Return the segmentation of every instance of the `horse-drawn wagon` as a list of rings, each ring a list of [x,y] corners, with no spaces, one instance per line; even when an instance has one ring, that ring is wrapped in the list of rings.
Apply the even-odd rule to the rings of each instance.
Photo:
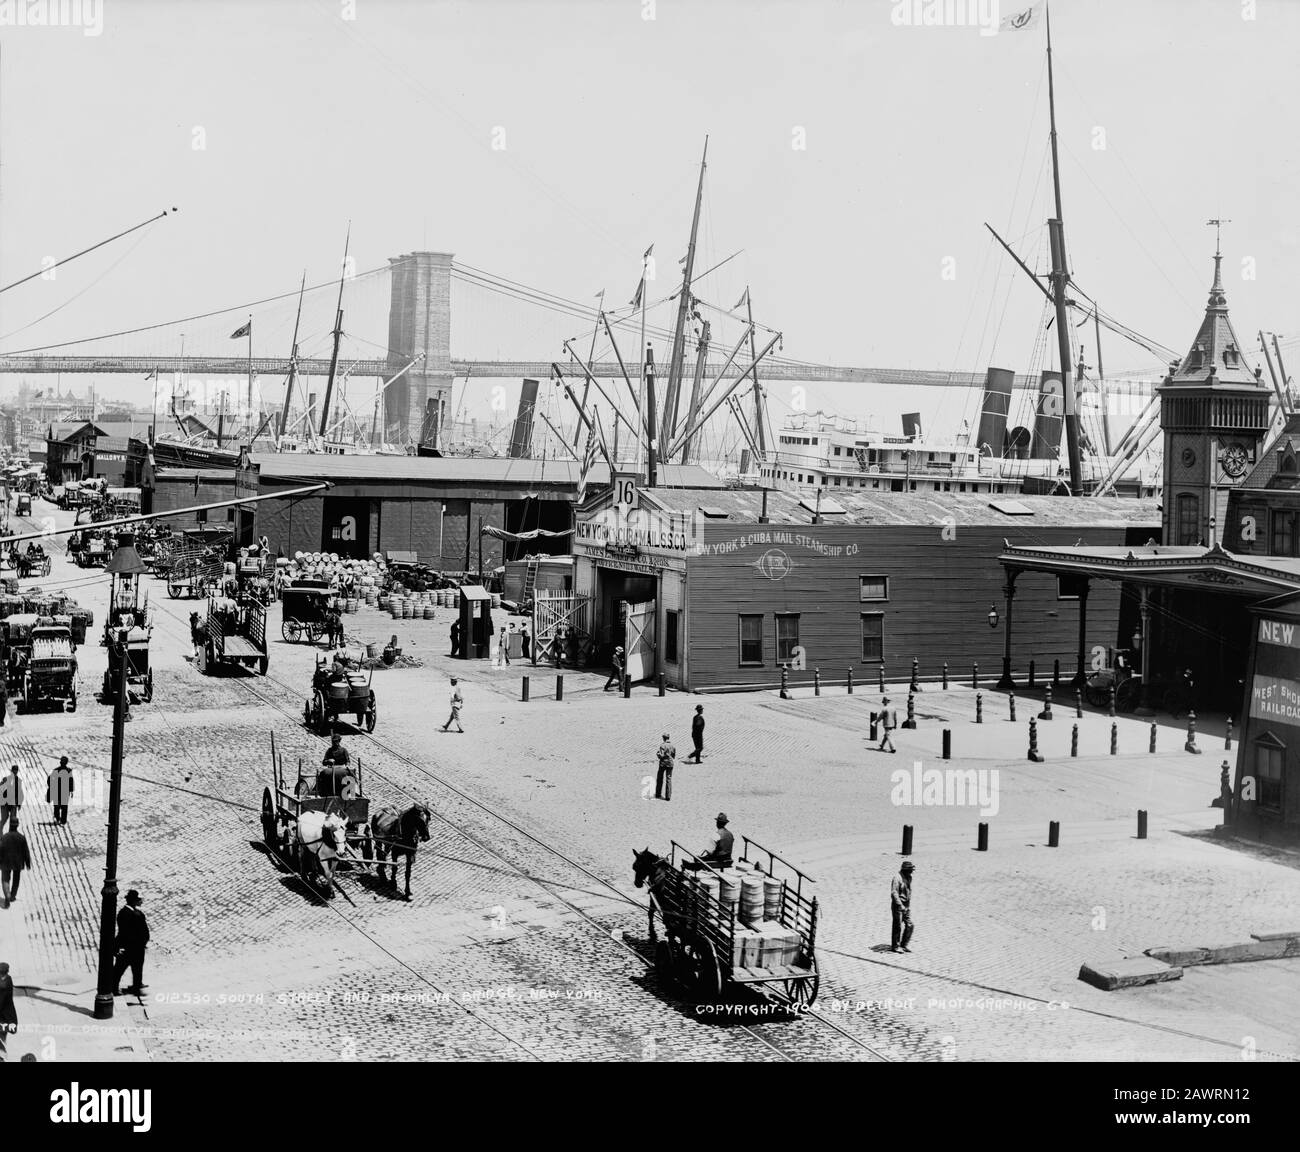
[[[78,566],[84,568],[105,566],[114,549],[114,542],[106,531],[99,530],[81,535],[80,546],[76,556]]]
[[[68,712],[75,711],[77,700],[76,682],[77,664],[71,632],[67,624],[49,617],[32,614],[16,614],[6,617],[3,625],[7,655],[5,671],[8,694],[17,698],[16,706],[30,712],[43,703],[55,703]]]
[[[420,843],[429,841],[430,810],[417,804],[403,811],[384,807],[371,816],[369,799],[363,795],[361,761],[336,769],[322,769],[314,781],[304,774],[302,759],[298,761],[297,779],[292,790],[286,788],[282,754],[278,754],[272,735],[272,785],[263,791],[261,814],[263,839],[267,847],[294,869],[306,884],[322,886],[327,897],[332,896],[336,867],[366,868],[373,864],[382,883],[386,868],[391,868],[391,885],[397,887],[397,859],[405,857],[405,899],[409,900],[412,865]]]
[[[32,495],[27,492],[19,492],[16,497],[15,516],[30,517],[32,514]]]
[[[815,1002],[820,984],[815,954],[818,900],[804,894],[803,887],[815,881],[773,852],[742,836],[743,852],[733,868],[717,870],[673,841],[671,856],[665,859],[647,850],[635,853],[635,887],[650,886],[649,932],[657,975],[666,987],[674,987],[702,1002],[716,1002],[739,987],[750,987],[796,1010],[804,1010]]]
[[[51,571],[51,558],[45,551],[42,545],[29,545],[27,549],[14,552],[14,566],[19,578],[48,577]]]
[[[105,638],[108,651],[108,665],[104,674],[101,700],[106,703],[116,699],[121,689],[121,663],[124,650],[126,655],[126,683],[131,694],[146,703],[152,700],[154,679],[150,661],[151,625],[112,629]]]
[[[377,703],[372,685],[373,669],[363,672],[354,664],[337,661],[331,662],[322,653],[317,659],[312,685],[312,696],[306,701],[303,721],[319,735],[326,735],[340,715],[355,715],[357,727],[363,727],[367,733],[374,732],[377,718]]]
[[[220,586],[223,566],[219,554],[212,547],[199,544],[191,544],[173,550],[168,558],[163,576],[169,597],[176,600],[182,597],[199,598],[210,596]]]
[[[282,635],[286,641],[295,642],[305,639],[314,644],[327,630],[327,615],[333,604],[334,594],[327,581],[302,580],[291,583],[282,590]]]
[[[269,664],[266,631],[266,609],[262,604],[249,598],[234,600],[214,596],[209,598],[206,620],[201,627],[202,639],[199,646],[198,669],[205,674],[214,671],[220,664],[247,667],[265,675]]]

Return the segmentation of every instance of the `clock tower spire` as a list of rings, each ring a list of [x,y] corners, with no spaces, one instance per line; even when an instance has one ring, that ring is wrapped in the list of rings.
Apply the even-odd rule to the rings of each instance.
[[[1255,462],[1269,426],[1269,391],[1247,361],[1230,319],[1221,274],[1220,227],[1231,221],[1216,219],[1207,222],[1216,228],[1214,276],[1204,317],[1188,352],[1181,361],[1170,365],[1170,372],[1159,388],[1161,398],[1160,421],[1164,436],[1162,537],[1165,545],[1213,545],[1221,541],[1229,493]]]

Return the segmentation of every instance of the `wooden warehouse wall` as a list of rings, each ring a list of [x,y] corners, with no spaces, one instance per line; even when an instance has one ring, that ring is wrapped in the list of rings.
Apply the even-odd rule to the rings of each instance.
[[[922,677],[937,676],[946,660],[952,676],[969,680],[972,661],[979,661],[982,681],[989,684],[1000,674],[1006,622],[991,630],[986,617],[992,604],[1004,618],[1003,569],[997,561],[1006,537],[1013,545],[1072,546],[1084,531],[1090,545],[1125,544],[1125,529],[957,527],[953,539],[942,539],[941,527],[825,525],[709,525],[706,530],[706,554],[690,557],[688,643],[691,688],[779,684],[775,631],[776,613],[797,613],[806,669],[789,673],[792,683],[811,682],[814,667],[827,679],[842,682],[850,666],[858,682],[876,679],[879,662],[862,660],[861,613],[883,614],[885,675],[896,682],[909,674],[913,657],[919,658]],[[1033,658],[1041,677],[1051,674],[1054,658],[1073,676],[1077,649],[1078,601],[1058,599],[1054,576],[1025,572],[1017,579],[1014,609],[1013,667],[1023,679]],[[1088,597],[1088,646],[1116,644],[1120,585],[1094,580]],[[738,635],[741,612],[763,616],[763,666],[740,667]],[[861,575],[888,577],[888,601],[861,602]]]

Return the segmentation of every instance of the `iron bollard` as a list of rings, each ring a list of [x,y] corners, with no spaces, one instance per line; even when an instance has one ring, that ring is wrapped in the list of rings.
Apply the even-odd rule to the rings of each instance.
[[[988,823],[979,823],[978,827],[977,846],[977,851],[987,851],[989,838],[988,831]]]
[[[919,659],[914,657],[912,664],[911,677],[909,691],[914,693],[922,691],[919,684]]]
[[[630,699],[632,683],[630,674],[625,674],[622,683],[622,694],[625,699]]]
[[[1053,692],[1052,688],[1049,684],[1045,689],[1044,706],[1044,710],[1038,715],[1038,719],[1050,721],[1053,720],[1052,708]]]
[[[1070,757],[1078,757],[1079,729],[1077,723],[1072,726],[1071,744]]]
[[[1196,745],[1196,723],[1195,712],[1189,710],[1188,717],[1188,733],[1185,745],[1185,751],[1194,754],[1200,754],[1201,750]]]
[[[854,685],[853,680],[853,672],[852,667],[849,667],[847,671],[847,694],[853,694]]]
[[[1052,681],[1053,687],[1059,687],[1060,679],[1060,660],[1058,657],[1054,662],[1053,677]]]
[[[665,674],[661,672],[657,677],[658,697],[665,697]]]
[[[1083,694],[1082,690],[1076,690],[1076,718],[1083,718]]]
[[[907,716],[901,727],[908,729],[915,729],[917,726],[914,709],[914,695],[909,691],[907,702]]]
[[[1032,690],[1036,685],[1036,667],[1035,660],[1031,659],[1029,662],[1028,679],[1028,688]]]
[[[878,669],[878,689],[883,694],[886,688],[885,679],[885,674],[884,661],[882,659]]]
[[[1147,839],[1147,834],[1148,814],[1146,810],[1138,810],[1137,817],[1137,839]]]
[[[942,690],[947,691],[949,687],[948,676],[948,663],[944,661],[942,668]]]
[[[972,667],[972,688],[978,691],[979,685],[979,667],[978,662],[973,662]]]
[[[528,675],[522,675],[522,693],[521,698],[522,702],[529,702],[529,697],[530,681]]]
[[[1011,722],[1016,722],[1016,717],[1015,696],[1014,691],[1008,691],[1009,711],[1009,718]]]
[[[901,854],[907,856],[912,854],[913,850],[913,826],[907,823],[903,828]]]
[[[951,760],[951,730],[945,728],[942,733],[942,760]]]
[[[814,692],[815,696],[820,696],[821,693],[820,688],[820,673],[819,668],[814,668]]]
[[[977,692],[976,697],[976,710],[975,723],[979,724],[983,724],[983,701],[982,692]]]
[[[870,714],[869,740],[874,741],[879,740],[879,714],[873,711]]]
[[[1116,715],[1116,692],[1113,686],[1108,691],[1108,716],[1113,719]]]
[[[1059,841],[1060,825],[1059,821],[1049,821],[1049,827],[1048,848],[1054,848],[1059,847]]]
[[[563,700],[563,674],[557,674],[556,679],[556,701],[559,702]]]
[[[788,669],[784,666],[781,667],[781,676],[780,699],[789,699],[788,684]]]
[[[1232,746],[1232,733],[1233,723],[1230,716],[1226,718],[1225,738],[1224,747],[1225,750],[1231,750]]]
[[[1029,724],[1029,738],[1028,761],[1036,763],[1043,762],[1043,757],[1038,748],[1037,722],[1036,718],[1031,717]]]
[[[1113,722],[1111,727],[1110,744],[1110,755],[1117,755],[1118,749],[1118,729],[1117,722]]]
[[[1157,749],[1157,735],[1158,727],[1156,723],[1152,722],[1150,726],[1149,753],[1155,753]]]

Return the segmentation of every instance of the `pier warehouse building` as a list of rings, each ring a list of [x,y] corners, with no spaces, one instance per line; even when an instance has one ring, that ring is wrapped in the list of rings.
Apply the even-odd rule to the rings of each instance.
[[[634,679],[663,673],[669,686],[692,691],[775,688],[785,667],[791,684],[810,684],[817,668],[824,680],[842,683],[851,668],[856,683],[876,683],[882,667],[893,682],[907,676],[916,657],[923,678],[937,679],[946,660],[952,676],[969,680],[973,661],[990,685],[1000,672],[1006,622],[990,620],[990,608],[1002,612],[1003,574],[996,559],[1011,544],[1141,546],[1160,532],[1160,511],[1155,501],[1024,496],[835,493],[834,499],[779,491],[645,489],[618,483],[577,510],[574,538],[574,625],[592,633],[601,657],[622,644]],[[1034,659],[1040,677],[1050,677],[1055,659],[1071,678],[1093,645],[1114,646],[1120,631],[1120,587],[1098,588],[1087,605],[1083,635],[1073,580],[1026,574],[1017,585],[1017,660],[1023,670]]]

